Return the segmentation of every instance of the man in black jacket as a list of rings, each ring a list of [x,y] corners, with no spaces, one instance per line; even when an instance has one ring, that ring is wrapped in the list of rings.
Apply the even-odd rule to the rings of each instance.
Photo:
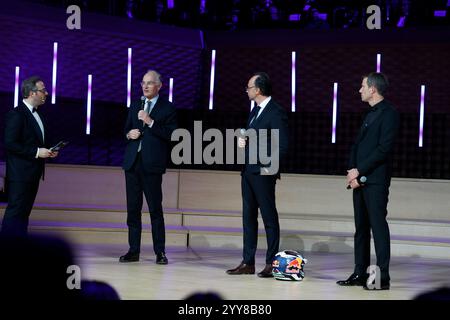
[[[252,136],[249,137],[249,143],[243,138],[238,138],[238,146],[245,149],[246,158],[244,167],[241,173],[241,180],[243,204],[243,259],[239,266],[226,272],[231,275],[250,274],[255,274],[255,256],[257,247],[258,227],[258,207],[260,210],[266,232],[267,242],[267,249],[264,269],[257,275],[264,278],[272,277],[272,262],[279,249],[280,229],[275,199],[275,186],[277,178],[280,178],[278,162],[287,154],[288,144],[288,118],[286,112],[271,96],[271,81],[266,73],[258,72],[251,77],[246,88],[249,99],[257,103],[251,112],[247,124],[247,131],[256,130],[256,140],[252,141]],[[257,151],[256,162],[252,163],[252,149]],[[267,155],[271,158],[270,163],[264,163],[261,158]],[[274,133],[278,134],[278,143],[273,143]],[[267,130],[266,135],[263,130]],[[260,146],[264,146],[265,151]]]
[[[45,103],[48,93],[42,80],[36,75],[23,81],[21,87],[23,99],[18,106],[6,114],[5,125],[6,173],[8,203],[2,223],[2,234],[17,236],[23,236],[27,234],[29,217],[37,194],[40,180],[43,175],[45,163],[45,158],[54,158],[59,154],[44,147],[47,140],[45,133],[45,128],[42,116],[37,109]]]
[[[160,73],[150,69],[144,76],[141,82],[143,97],[140,101],[134,102],[130,107],[124,133],[128,141],[126,148],[123,165],[125,171],[127,202],[127,216],[129,251],[124,255],[120,257],[120,262],[131,262],[139,260],[142,227],[141,214],[144,194],[148,204],[151,220],[153,245],[157,264],[167,264],[168,260],[165,253],[165,229],[162,205],[162,175],[166,171],[168,151],[172,132],[177,128],[176,110],[173,104],[159,95],[159,91],[162,85]]]
[[[390,288],[389,264],[390,256],[390,234],[388,224],[386,220],[388,197],[391,178],[392,164],[392,152],[399,125],[399,114],[390,102],[383,99],[388,86],[388,81],[383,73],[371,73],[363,78],[360,92],[362,101],[369,103],[371,109],[366,116],[351,151],[347,178],[348,188],[353,189],[353,200],[356,232],[354,237],[355,265],[354,273],[346,280],[341,280],[336,283],[342,286],[351,286],[355,285],[362,286],[366,289],[385,290]],[[370,265],[370,241],[371,237],[370,230],[373,235],[378,266],[379,270],[375,270],[375,279],[380,279],[373,284],[374,280],[371,276],[368,281],[367,270]]]

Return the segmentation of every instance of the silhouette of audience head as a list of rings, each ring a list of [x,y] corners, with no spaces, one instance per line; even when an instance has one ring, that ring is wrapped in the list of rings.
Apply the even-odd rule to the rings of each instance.
[[[213,292],[194,292],[186,297],[185,300],[188,301],[220,301],[224,299],[220,296],[220,294]]]
[[[440,287],[442,288],[435,289],[430,291],[424,292],[415,297],[414,300],[423,301],[428,301],[432,300],[437,301],[450,301],[450,288],[446,287]]]
[[[77,298],[79,294],[79,290],[70,290],[67,285],[67,280],[70,275],[66,272],[68,267],[75,264],[70,246],[63,240],[52,237],[33,235],[22,237],[4,235],[0,235],[0,256],[2,261],[0,264],[0,274],[1,280],[0,291],[0,295],[10,301],[39,300],[64,300]]]
[[[106,283],[101,281],[91,281],[83,280],[81,283],[81,292],[83,300],[120,300],[120,297],[116,290],[113,287]]]

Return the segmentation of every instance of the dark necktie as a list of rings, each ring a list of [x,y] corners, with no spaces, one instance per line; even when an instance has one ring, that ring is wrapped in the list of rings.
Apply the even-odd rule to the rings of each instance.
[[[145,112],[147,112],[149,115],[151,111],[151,102],[152,101],[148,100],[146,105]]]
[[[255,106],[253,110],[252,111],[252,115],[253,115],[251,119],[250,124],[256,119],[261,108],[260,106]]]
[[[36,108],[32,108],[32,113],[36,112],[38,110]]]

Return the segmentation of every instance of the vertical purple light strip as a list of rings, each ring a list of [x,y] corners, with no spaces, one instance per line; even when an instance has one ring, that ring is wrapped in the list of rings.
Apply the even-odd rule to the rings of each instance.
[[[17,66],[15,68],[15,80],[14,97],[14,108],[18,106],[18,102],[19,86],[19,80],[20,68],[21,67]]]
[[[87,101],[87,105],[86,124],[86,135],[90,135],[91,127],[91,102],[92,82],[92,76],[90,73],[88,76],[88,82]]]
[[[381,72],[381,54],[377,54],[377,72]]]
[[[423,132],[424,122],[425,102],[424,104],[425,96],[425,85],[421,85],[421,90],[420,109],[419,136],[419,144],[418,142],[419,147],[423,147]]]
[[[173,102],[173,78],[170,78],[169,81],[169,101],[172,102]]]
[[[51,104],[55,104],[56,102],[56,90],[57,70],[57,59],[58,43],[56,42],[54,42],[53,47],[53,60],[52,79],[52,91]]]
[[[131,103],[131,76],[132,58],[132,48],[128,48],[128,55],[127,74],[127,108],[129,108]]]
[[[212,110],[213,108],[213,104],[214,86],[215,68],[216,50],[212,50],[211,66],[210,85],[209,104],[209,110]]]
[[[294,50],[292,53],[292,58],[291,77],[291,111],[294,112],[296,111],[296,107],[295,103],[296,99],[296,53]]]
[[[334,83],[333,96],[333,110],[332,129],[332,143],[334,144],[336,141],[336,129],[337,111],[337,97],[338,87],[338,83]]]

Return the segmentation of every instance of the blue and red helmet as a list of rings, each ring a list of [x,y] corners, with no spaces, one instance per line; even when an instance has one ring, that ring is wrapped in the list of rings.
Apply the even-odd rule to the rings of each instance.
[[[277,253],[272,263],[272,273],[275,279],[280,280],[297,281],[302,281],[305,275],[303,268],[303,266],[307,263],[307,259],[303,258],[297,251],[291,250],[286,250]]]

